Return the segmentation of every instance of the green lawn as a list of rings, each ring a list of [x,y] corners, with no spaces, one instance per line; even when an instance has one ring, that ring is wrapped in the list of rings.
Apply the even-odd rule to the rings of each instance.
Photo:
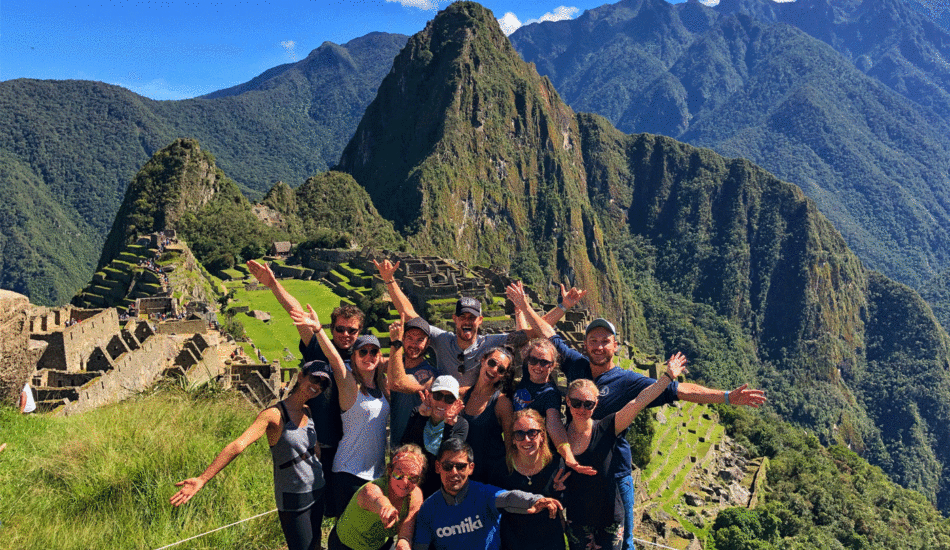
[[[227,285],[236,290],[236,299],[230,306],[248,306],[250,310],[261,310],[270,313],[272,319],[267,322],[260,321],[244,314],[237,314],[236,319],[243,324],[247,335],[263,353],[268,360],[279,360],[283,366],[289,367],[294,366],[301,358],[298,347],[299,335],[289,316],[278,302],[269,289],[246,291],[242,285]],[[280,282],[305,308],[308,303],[313,306],[323,324],[329,328],[330,314],[334,308],[340,305],[340,297],[332,292],[328,287],[316,281],[308,281],[293,279],[285,279]],[[290,362],[284,360],[287,354],[286,347],[295,359]]]

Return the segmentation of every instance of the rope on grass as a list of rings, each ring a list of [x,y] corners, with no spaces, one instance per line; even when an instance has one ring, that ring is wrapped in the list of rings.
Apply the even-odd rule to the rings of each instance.
[[[657,543],[647,541],[633,537],[633,541],[649,545],[660,548],[671,550],[677,550],[677,549],[667,546],[662,545]]]
[[[161,547],[155,550],[164,550],[178,545],[183,543],[226,528],[270,514],[278,510],[276,509],[256,515],[212,530],[177,542]]]

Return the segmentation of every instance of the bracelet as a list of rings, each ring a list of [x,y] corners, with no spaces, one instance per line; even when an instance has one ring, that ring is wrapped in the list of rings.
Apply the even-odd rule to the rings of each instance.
[[[730,402],[730,396],[729,398],[730,393],[729,391],[725,391],[724,394],[724,403],[727,405],[731,405]]]
[[[557,306],[560,309],[564,312],[566,313],[567,312],[569,308],[568,308],[562,303],[558,303]]]
[[[570,447],[570,443],[568,442],[564,442],[558,445],[557,444],[557,449],[559,452],[561,448],[567,446],[569,449]]]
[[[668,377],[671,381],[676,381],[676,380],[670,372],[668,370],[664,372],[664,376]]]

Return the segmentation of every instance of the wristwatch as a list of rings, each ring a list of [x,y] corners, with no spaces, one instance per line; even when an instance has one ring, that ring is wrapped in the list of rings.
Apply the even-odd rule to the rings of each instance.
[[[393,351],[400,349],[403,345],[403,342],[400,340],[395,340],[390,342],[390,350]]]

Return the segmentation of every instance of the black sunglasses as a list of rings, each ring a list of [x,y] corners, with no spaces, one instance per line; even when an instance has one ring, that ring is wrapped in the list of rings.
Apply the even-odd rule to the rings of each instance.
[[[533,356],[527,356],[527,363],[532,366],[539,365],[543,368],[548,368],[553,366],[554,362],[549,360],[543,359]]]
[[[377,356],[380,352],[379,348],[366,349],[365,347],[358,350],[359,357],[365,357],[368,355],[372,355],[373,357]]]
[[[359,331],[359,329],[349,327],[341,326],[334,326],[333,329],[336,333],[340,334],[356,335]]]
[[[435,400],[444,402],[448,405],[452,405],[456,401],[456,397],[450,393],[444,392],[436,392],[432,394],[432,398]]]
[[[505,374],[508,368],[508,367],[500,365],[499,361],[493,358],[488,358],[486,361],[486,365],[491,368],[495,369],[499,374]]]
[[[458,372],[460,373],[464,373],[465,371],[465,363],[464,365],[465,357],[464,352],[460,352],[457,356],[457,359],[460,363],[458,367]]]
[[[515,441],[523,441],[526,439],[533,440],[539,436],[542,430],[536,429],[530,429],[528,430],[517,430],[513,431],[513,437]]]
[[[568,398],[569,403],[572,408],[579,408],[583,407],[587,410],[594,410],[596,405],[596,401],[590,400],[584,400],[573,398]]]
[[[465,469],[469,466],[470,462],[460,462],[444,461],[440,463],[440,464],[443,471],[448,472],[455,470],[461,471]]]

